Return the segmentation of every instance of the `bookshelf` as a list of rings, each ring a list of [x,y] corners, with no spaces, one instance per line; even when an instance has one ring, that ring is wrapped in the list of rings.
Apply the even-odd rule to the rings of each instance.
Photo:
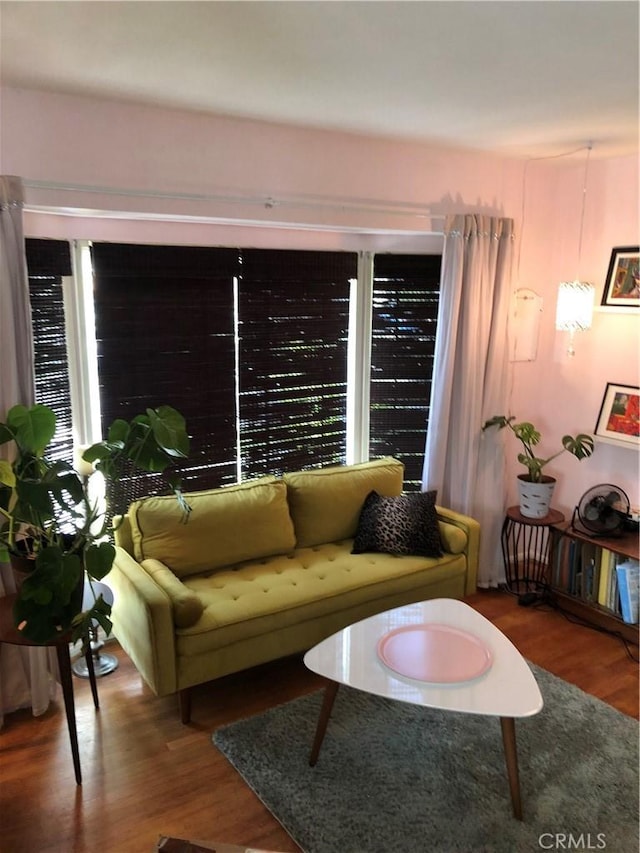
[[[615,566],[627,559],[639,560],[639,541],[637,532],[626,532],[614,537],[597,537],[572,525],[562,527],[558,525],[551,529],[551,546],[547,580],[550,588],[550,595],[565,610],[595,625],[618,633],[631,643],[639,644],[639,624],[630,624],[622,620],[616,577]]]

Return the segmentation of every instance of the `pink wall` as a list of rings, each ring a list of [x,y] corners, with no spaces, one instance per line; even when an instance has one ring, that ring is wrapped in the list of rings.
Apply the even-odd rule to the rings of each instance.
[[[513,217],[523,242],[517,252],[513,287],[529,287],[544,297],[537,360],[513,365],[512,411],[520,418],[534,420],[550,438],[548,448],[551,453],[565,432],[593,431],[606,381],[639,384],[637,316],[596,312],[593,330],[578,337],[576,357],[569,359],[564,352],[565,336],[554,331],[555,301],[558,281],[578,277],[594,282],[599,302],[612,246],[638,243],[638,158],[591,159],[580,264],[577,268],[585,152],[561,159],[530,162],[526,170],[523,161],[417,143],[304,129],[201,114],[4,88],[0,104],[0,173],[20,175],[26,181],[99,188],[91,193],[57,189],[27,189],[27,203],[65,209],[65,216],[42,212],[25,214],[25,228],[30,235],[121,240],[302,247],[403,249],[424,245],[438,250],[432,234],[440,229],[446,212],[476,211]],[[601,444],[593,458],[581,463],[566,455],[552,464],[559,480],[554,504],[569,512],[586,488],[600,482],[618,482],[638,505],[638,452]],[[228,200],[160,197],[164,194],[226,196]],[[263,202],[268,197],[287,202],[268,209]],[[512,463],[506,486],[511,490],[516,465]],[[306,231],[285,226],[305,224]]]
[[[422,231],[431,231],[431,220],[394,212],[376,213],[350,209],[356,204],[427,208],[439,219],[446,211],[468,209],[505,214],[517,204],[522,163],[489,156],[351,134],[316,131],[258,122],[5,88],[1,102],[0,165],[3,174],[17,174],[28,180],[105,187],[142,192],[287,198],[293,196],[301,204],[267,209],[261,204],[190,201],[178,202],[160,198],[131,198],[100,192],[94,194],[29,190],[28,200],[34,203],[106,210],[132,210],[274,222],[284,221],[348,227]],[[303,205],[317,201],[346,201],[348,209],[321,210]]]
[[[592,159],[588,165],[582,247],[578,258],[586,157],[586,152],[579,152],[560,167],[558,161],[531,163],[525,187],[525,216],[519,280],[514,285],[533,289],[544,298],[537,359],[533,362],[519,362],[513,365],[512,412],[520,419],[533,421],[543,434],[541,449],[550,455],[561,447],[561,436],[567,433],[593,432],[607,382],[640,386],[640,317],[635,313],[599,308],[612,247],[638,244],[638,160],[635,156],[605,160]],[[587,488],[600,483],[615,483],[626,490],[634,507],[640,504],[638,481],[639,455],[636,449],[597,442],[593,458],[579,462],[566,453],[551,463],[550,470],[558,479],[553,505],[569,514]],[[568,333],[555,332],[555,308],[558,283],[576,278],[595,284],[595,309],[592,330],[576,334],[574,357],[567,356]],[[513,452],[512,474],[524,471],[515,460],[515,442],[508,443]],[[515,502],[514,478],[509,478],[511,499]]]

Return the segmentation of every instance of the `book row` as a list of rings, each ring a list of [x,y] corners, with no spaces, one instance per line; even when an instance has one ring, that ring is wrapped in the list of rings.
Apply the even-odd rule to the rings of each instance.
[[[639,607],[640,563],[636,560],[590,542],[577,540],[566,536],[554,537],[550,568],[550,582],[552,586],[590,604],[597,604],[628,623],[634,624],[639,622]]]

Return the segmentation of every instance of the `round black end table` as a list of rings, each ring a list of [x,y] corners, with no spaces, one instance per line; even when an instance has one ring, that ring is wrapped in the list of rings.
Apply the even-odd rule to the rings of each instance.
[[[547,572],[550,562],[552,542],[550,534],[550,528],[563,522],[565,516],[557,510],[550,509],[547,515],[541,518],[530,518],[522,515],[518,506],[508,508],[502,527],[501,541],[506,577],[506,586],[509,591],[519,595],[540,591],[548,585]]]

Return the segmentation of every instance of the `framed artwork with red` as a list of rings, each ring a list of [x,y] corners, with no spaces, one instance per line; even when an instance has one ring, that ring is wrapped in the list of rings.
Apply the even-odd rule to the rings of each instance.
[[[595,435],[605,440],[621,443],[631,446],[640,447],[640,387],[614,383],[607,383],[595,430]]]
[[[640,255],[638,246],[627,246],[623,247],[615,247],[612,251],[601,302],[601,306],[621,308],[632,310],[640,308]]]

